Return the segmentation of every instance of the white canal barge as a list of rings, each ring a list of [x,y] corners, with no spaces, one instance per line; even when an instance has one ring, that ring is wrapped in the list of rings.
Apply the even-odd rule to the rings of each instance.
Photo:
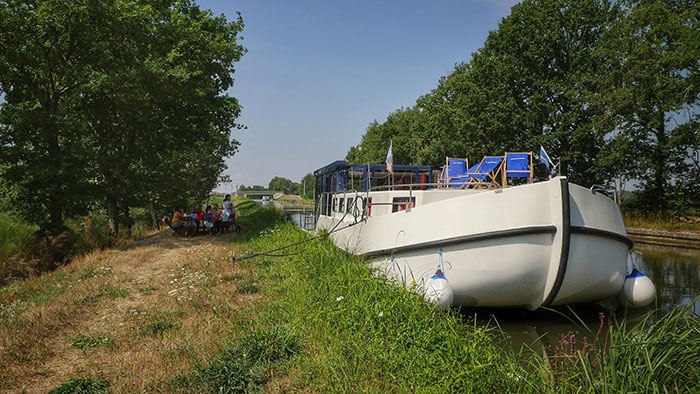
[[[643,285],[633,286],[638,274],[632,274],[630,250],[633,246],[616,203],[598,191],[573,184],[561,176],[542,182],[532,182],[532,153],[509,153],[503,156],[488,157],[469,169],[465,160],[448,159],[444,168],[421,166],[394,166],[394,174],[389,174],[384,165],[351,165],[339,160],[316,171],[317,228],[332,231],[331,238],[337,246],[361,256],[386,275],[409,287],[416,286],[429,292],[436,278],[445,279],[450,294],[441,291],[433,301],[468,307],[522,307],[532,310],[540,307],[602,300],[621,294],[624,284],[633,305],[640,306],[653,301],[653,285]]]

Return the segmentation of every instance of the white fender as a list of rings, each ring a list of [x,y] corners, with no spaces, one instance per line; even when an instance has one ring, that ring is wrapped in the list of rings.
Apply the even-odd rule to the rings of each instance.
[[[426,291],[425,296],[426,300],[436,306],[437,309],[443,310],[449,307],[454,302],[454,293],[448,281],[440,269],[427,281],[425,287]]]
[[[653,302],[656,294],[655,286],[649,277],[638,271],[634,264],[634,259],[631,253],[628,259],[628,272],[630,272],[625,279],[623,287],[617,297],[618,302],[622,305],[628,305],[632,307],[642,307],[648,305]],[[631,272],[629,268],[631,264]]]
[[[648,305],[654,301],[656,291],[653,282],[645,275],[640,272],[635,268],[631,274],[626,277],[621,291],[618,295],[618,302],[622,305],[628,304],[632,307],[642,307]]]

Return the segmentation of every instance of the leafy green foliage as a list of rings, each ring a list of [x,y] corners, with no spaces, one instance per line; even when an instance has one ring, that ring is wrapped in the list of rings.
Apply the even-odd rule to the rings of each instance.
[[[4,27],[0,42],[0,88],[6,101],[0,108],[0,190],[27,219],[56,234],[63,229],[65,219],[83,213],[92,201],[105,202],[113,236],[117,233],[120,217],[127,217],[130,206],[164,206],[176,203],[170,192],[176,184],[181,195],[203,196],[216,184],[225,166],[223,158],[235,153],[238,142],[231,138],[231,131],[241,127],[235,121],[241,112],[237,100],[223,93],[233,85],[233,65],[246,51],[238,42],[243,23],[240,15],[231,23],[187,0],[124,2],[120,0],[39,2],[32,5],[20,1],[8,0],[0,10],[0,23]]]
[[[14,215],[0,212],[0,284],[4,284],[15,278],[19,278],[27,276],[34,272],[34,268],[28,262],[32,255],[32,247],[36,238],[37,226],[33,226],[26,223]]]
[[[538,151],[541,144],[560,167],[562,174],[581,185],[616,184],[621,202],[623,188],[631,180],[638,180],[641,187],[637,209],[681,212],[700,209],[700,199],[696,198],[700,186],[700,139],[698,111],[700,107],[700,72],[697,61],[700,56],[700,9],[694,1],[628,1],[588,0],[574,2],[561,0],[525,0],[515,5],[468,62],[457,64],[453,72],[441,78],[436,88],[418,99],[415,105],[389,114],[385,122],[371,122],[360,144],[349,149],[345,160],[355,164],[382,163],[392,139],[394,163],[441,165],[447,156],[468,158],[470,163],[477,163],[484,155],[501,154],[505,151]],[[544,167],[538,163],[534,171],[539,178],[547,175]]]
[[[37,230],[37,226],[32,226],[25,223],[20,219],[10,214],[0,212],[0,261],[4,261],[14,254],[27,254],[27,250],[30,246]]]

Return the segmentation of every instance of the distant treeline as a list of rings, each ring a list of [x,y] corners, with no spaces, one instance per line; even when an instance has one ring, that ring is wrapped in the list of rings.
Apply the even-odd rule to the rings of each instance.
[[[249,186],[241,185],[238,189],[239,192],[254,191],[271,191],[282,192],[286,194],[296,194],[308,199],[314,199],[315,183],[315,178],[311,173],[305,175],[299,183],[295,182],[283,177],[274,177],[270,182],[267,188],[260,185]]]
[[[507,151],[538,151],[541,144],[555,161],[561,161],[561,173],[581,185],[604,184],[615,187],[622,198],[622,187],[631,181],[637,188],[630,199],[632,208],[669,213],[697,212],[700,208],[700,140],[698,109],[700,105],[700,2],[679,0],[623,1],[588,0],[576,1],[552,0],[526,0],[512,7],[511,12],[487,38],[482,48],[473,54],[470,61],[457,64],[452,73],[440,79],[437,87],[417,100],[415,106],[395,110],[384,123],[374,122],[369,125],[360,144],[349,149],[346,159],[353,163],[382,163],[386,157],[389,141],[393,140],[394,163],[440,165],[447,156],[468,158],[475,164],[485,155],[497,155]],[[536,173],[540,178],[546,175],[545,167],[539,164]]]
[[[241,16],[230,22],[187,0],[141,0],[130,2],[115,0],[33,1],[8,0],[0,3],[0,98],[5,99],[0,105],[0,211],[11,211],[30,223],[39,225],[45,234],[56,234],[66,229],[66,220],[87,215],[93,209],[106,209],[112,234],[117,234],[120,223],[130,226],[130,208],[148,209],[154,221],[158,212],[183,203],[185,198],[203,198],[220,181],[225,165],[223,158],[235,153],[239,143],[231,137],[231,131],[241,126],[235,122],[241,110],[237,100],[225,93],[233,84],[233,66],[247,50],[238,43],[243,26]]]

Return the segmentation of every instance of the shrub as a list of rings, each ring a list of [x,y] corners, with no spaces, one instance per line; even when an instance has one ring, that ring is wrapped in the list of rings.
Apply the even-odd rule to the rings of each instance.
[[[31,256],[32,244],[35,239],[35,234],[39,227],[27,224],[20,219],[12,215],[5,213],[0,213],[0,285],[8,283],[13,279],[26,277],[34,272],[34,262]]]
[[[78,235],[78,239],[76,247],[76,252],[81,253],[87,252],[96,249],[100,249],[108,247],[112,245],[113,240],[109,233],[109,222],[106,214],[100,211],[92,212],[79,223],[75,225],[75,230]]]
[[[0,213],[0,260],[5,261],[10,257],[17,254],[28,256],[28,250],[34,240],[36,231],[39,230],[37,226],[30,225],[15,216],[5,213]]]

